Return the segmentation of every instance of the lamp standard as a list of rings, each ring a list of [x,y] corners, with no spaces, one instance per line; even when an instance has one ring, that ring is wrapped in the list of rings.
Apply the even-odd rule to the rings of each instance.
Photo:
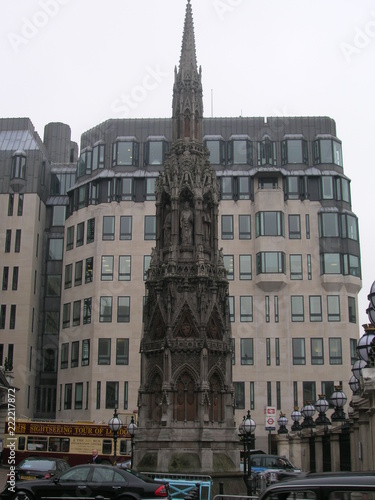
[[[117,413],[117,409],[115,408],[113,417],[109,420],[108,425],[110,429],[113,433],[114,449],[114,465],[116,465],[117,461],[116,453],[117,443],[117,434],[121,429],[123,425],[123,423],[120,418],[119,418]]]
[[[346,417],[343,408],[347,400],[347,396],[345,394],[342,390],[341,386],[335,386],[335,391],[332,395],[330,400],[331,404],[335,407],[335,410],[331,417],[332,421],[345,421]]]
[[[134,421],[134,417],[132,414],[130,423],[128,426],[128,431],[130,435],[131,439],[131,462],[130,467],[132,470],[133,466],[133,458],[134,440],[134,435],[137,428],[137,426]]]
[[[330,425],[331,423],[327,416],[326,417],[326,413],[329,407],[329,402],[325,399],[325,395],[319,394],[319,398],[315,404],[315,409],[317,410],[319,414],[315,422],[316,425]]]
[[[300,423],[299,423],[302,417],[302,413],[299,410],[297,406],[294,409],[294,410],[291,415],[291,418],[293,421],[294,422],[290,429],[293,431],[300,431],[302,428]]]
[[[311,429],[315,427],[315,424],[312,417],[314,416],[315,412],[315,407],[310,403],[312,402],[307,401],[305,405],[302,409],[301,412],[304,418],[304,420],[301,424],[302,428],[311,428]]]
[[[278,434],[288,434],[288,431],[286,427],[288,424],[288,420],[284,413],[280,412],[280,416],[278,420],[279,429],[277,430]]]
[[[247,495],[250,496],[252,495],[252,489],[251,466],[251,444],[253,436],[252,436],[255,431],[256,427],[256,423],[251,417],[250,410],[248,410],[247,415],[240,426],[240,432],[242,434],[244,441],[244,480],[247,487]],[[245,463],[247,460],[247,470]]]

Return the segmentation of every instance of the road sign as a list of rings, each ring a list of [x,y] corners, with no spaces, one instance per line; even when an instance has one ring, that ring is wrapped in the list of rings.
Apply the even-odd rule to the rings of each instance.
[[[265,429],[268,431],[276,430],[276,407],[272,407],[268,406],[265,409]]]

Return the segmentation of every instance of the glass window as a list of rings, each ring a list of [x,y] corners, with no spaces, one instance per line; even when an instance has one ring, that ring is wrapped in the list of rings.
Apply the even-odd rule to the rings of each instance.
[[[349,318],[349,322],[354,323],[358,322],[357,321],[356,306],[355,298],[353,297],[348,297],[348,308]]]
[[[253,297],[251,296],[241,296],[240,299],[240,321],[243,322],[252,322],[253,320]]]
[[[285,273],[285,253],[281,252],[259,252],[256,256],[257,274],[264,273]]]
[[[71,409],[72,405],[72,385],[70,382],[69,384],[65,384],[64,393],[64,410]]]
[[[15,246],[15,253],[19,253],[20,252],[21,240],[21,229],[17,229],[16,231]]]
[[[309,300],[310,320],[312,322],[321,322],[322,320],[322,303],[321,296],[309,296]]]
[[[62,260],[63,254],[63,239],[58,238],[54,238],[49,240],[49,247],[48,260]]]
[[[341,179],[337,179],[341,182],[341,199],[345,202],[350,203],[350,185],[348,180],[347,179],[339,178]]]
[[[115,238],[115,217],[113,216],[103,216],[103,230],[102,239],[105,240],[114,240]]]
[[[6,291],[8,288],[9,270],[9,267],[7,266],[6,265],[3,269],[2,289],[4,291]]]
[[[351,359],[350,364],[352,365],[356,362],[358,358],[357,349],[358,342],[357,339],[350,339],[350,357]]]
[[[100,297],[100,306],[99,321],[102,322],[112,322],[112,297],[110,296],[102,296],[104,297]]]
[[[48,275],[47,277],[46,296],[49,297],[59,297],[61,294],[61,275]]]
[[[288,216],[289,226],[289,239],[301,239],[301,232],[300,215],[294,214]]]
[[[133,198],[133,179],[131,178],[121,178],[118,185],[116,186],[120,189],[119,198],[123,201],[131,201]]]
[[[24,179],[26,178],[26,156],[17,152],[13,155],[12,159],[11,174],[11,179],[17,178]]]
[[[250,255],[240,255],[239,258],[239,268],[240,280],[251,280],[252,278],[252,256]]]
[[[230,322],[235,322],[235,304],[233,295],[228,297],[229,309],[229,316]]]
[[[240,339],[241,355],[241,365],[253,365],[254,363],[253,338],[242,338],[244,339]]]
[[[71,347],[71,368],[76,367],[78,366],[79,358],[79,341],[73,341]]]
[[[129,363],[129,339],[125,338],[119,338],[117,339],[116,340],[116,365],[128,365]]]
[[[66,206],[54,206],[53,208],[52,223],[53,226],[64,226],[65,222],[66,214]]]
[[[114,256],[102,256],[101,263],[101,280],[104,281],[111,281],[113,280],[114,270]]]
[[[5,253],[10,253],[11,247],[11,240],[12,230],[8,229],[6,231],[5,248]]]
[[[119,382],[110,381],[106,381],[106,408],[109,409],[113,409],[118,408],[119,400],[118,402],[119,390]]]
[[[127,281],[131,280],[131,256],[129,255],[120,255],[119,258],[119,271],[118,280],[121,281]]]
[[[12,304],[11,307],[10,317],[9,324],[9,329],[15,329],[16,315],[16,305]]]
[[[12,216],[13,215],[14,199],[14,195],[15,194],[11,193],[8,198],[8,216]]]
[[[278,178],[276,177],[259,177],[258,180],[258,189],[261,190],[268,189],[266,190],[274,189],[278,189]]]
[[[131,240],[132,238],[132,216],[121,216],[120,219],[120,240]]]
[[[250,186],[250,177],[240,176],[237,179],[237,195],[238,199],[243,200],[249,200],[250,198],[250,191],[251,193]]]
[[[246,139],[235,139],[229,143],[229,148],[228,150],[229,154],[228,163],[237,165],[241,164],[245,164],[252,165],[252,143]]]
[[[308,254],[307,257],[307,265],[308,279],[311,280],[312,278],[312,263],[311,254]]]
[[[341,274],[341,267],[340,254],[338,253],[325,253],[321,255],[321,274]]]
[[[81,300],[77,300],[79,301],[74,301],[73,306],[73,320],[72,324],[73,326],[77,326],[80,325],[81,306]]]
[[[291,314],[292,322],[303,322],[304,320],[304,297],[302,296],[291,296]]]
[[[339,237],[339,222],[338,213],[328,212],[330,213],[321,213],[319,219],[319,227],[320,237]]]
[[[276,143],[267,139],[257,143],[257,160],[258,166],[267,165],[276,165]]]
[[[313,403],[317,400],[316,393],[316,385],[314,381],[304,381],[302,385],[303,393],[303,400],[304,402],[309,401]]]
[[[112,166],[122,166],[120,165],[131,166],[131,165],[138,166],[138,143],[131,141],[118,141],[113,144],[113,153]]]
[[[78,286],[82,284],[82,277],[83,265],[83,261],[77,261],[75,264],[75,273],[74,286]]]
[[[154,177],[149,177],[145,179],[146,184],[146,188],[145,199],[148,200],[155,200],[156,198],[156,180],[158,180]]]
[[[97,144],[93,146],[92,157],[92,170],[100,169],[104,168],[105,160],[105,144]]]
[[[118,299],[117,321],[118,322],[130,322],[130,297],[128,296],[119,296]]]
[[[266,322],[269,323],[270,321],[270,300],[269,296],[265,296],[265,312]]]
[[[249,215],[239,215],[238,224],[239,222],[239,239],[251,239],[251,216]]]
[[[110,365],[111,361],[111,339],[107,338],[99,338],[98,341],[98,365]]]
[[[151,261],[151,255],[145,255],[143,261],[143,279],[146,280],[147,278],[147,273],[149,269]]]
[[[295,176],[288,176],[287,179],[287,198],[290,199],[298,199],[300,198],[299,187],[299,177]]]
[[[44,333],[49,334],[57,334],[59,333],[59,329],[60,315],[58,311],[48,311],[45,313],[44,332]]]
[[[342,364],[342,353],[341,338],[329,338],[329,352],[330,364],[333,365]]]
[[[340,309],[340,297],[337,295],[328,295],[327,298],[327,311],[328,321],[330,322],[339,321],[341,320]]]
[[[75,403],[74,408],[77,409],[82,409],[83,393],[83,383],[81,382],[75,384]]]
[[[82,186],[81,185],[78,189],[78,208],[80,209],[85,207],[86,205],[87,207],[88,197],[87,195],[88,191],[88,186],[86,185]]]
[[[93,281],[93,257],[90,257],[86,259],[85,264],[85,283],[89,283]]]
[[[90,360],[90,339],[86,339],[82,340],[82,349],[81,362],[81,366],[89,366]]]
[[[23,214],[24,199],[24,195],[23,194],[19,194],[18,199],[17,216],[22,216]]]
[[[96,398],[96,409],[100,409],[101,395],[101,382],[99,381],[97,381]]]
[[[358,256],[348,254],[344,254],[343,257],[343,274],[346,275],[350,275],[360,277],[361,275],[360,264],[360,260]]]
[[[233,178],[231,177],[221,177],[220,182],[221,180],[221,198],[222,200],[233,199]]]
[[[76,244],[76,247],[82,246],[84,243],[84,231],[85,223],[83,222],[77,224]]]
[[[308,163],[307,144],[306,140],[298,139],[290,139],[282,141],[281,145],[282,155],[282,164],[297,164]]]
[[[359,241],[358,234],[358,222],[356,217],[347,214],[343,214],[341,217],[342,227],[342,237],[351,239],[355,241]]]
[[[293,365],[305,365],[306,363],[305,348],[305,339],[303,338],[294,338],[292,339],[293,359]]]
[[[69,303],[65,303],[63,306],[63,328],[69,328],[70,326],[70,320],[71,304]]]
[[[144,221],[144,239],[147,240],[155,240],[156,238],[156,216],[145,216]]]
[[[87,238],[86,240],[87,244],[88,244],[94,241],[95,231],[95,218],[94,218],[87,220]]]
[[[322,176],[321,179],[322,199],[330,199],[330,200],[334,199],[333,182],[333,177],[331,176]]]
[[[235,382],[233,383],[234,387],[235,397],[235,401],[236,409],[245,409],[245,386],[244,382]]]
[[[303,278],[302,259],[302,255],[298,254],[292,255],[294,254],[290,255],[290,279],[293,280],[302,280]]]
[[[69,350],[69,343],[63,343],[61,346],[61,352],[60,365],[61,369],[64,369],[68,368]]]
[[[233,215],[222,215],[221,218],[221,236],[223,240],[226,240],[233,239],[234,235],[233,226]]]
[[[74,245],[74,226],[71,226],[67,228],[66,233],[66,249],[67,251],[73,249]]]
[[[256,237],[263,236],[284,236],[284,213],[277,211],[267,211],[263,212],[256,212]]]
[[[223,141],[219,140],[206,140],[205,145],[208,149],[210,153],[210,164],[215,165],[224,165],[225,163],[225,144]]]
[[[91,323],[92,302],[92,298],[90,297],[91,298],[86,298],[84,299],[83,316],[83,324],[87,324]]]
[[[225,255],[223,259],[224,261],[224,266],[227,272],[227,279],[230,280],[234,280],[234,256],[232,255]]]

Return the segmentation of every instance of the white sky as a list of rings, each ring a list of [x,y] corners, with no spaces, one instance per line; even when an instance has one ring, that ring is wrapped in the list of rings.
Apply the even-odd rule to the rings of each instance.
[[[373,216],[375,155],[371,153],[375,138],[375,0],[192,0],[198,63],[202,66],[203,77],[205,116],[253,116],[328,116],[336,120],[337,134],[343,143],[344,172],[352,181],[352,207],[359,220],[361,243],[363,287],[359,299],[359,325],[369,322],[365,311],[368,306],[367,295],[375,278],[374,253],[375,242]],[[29,117],[42,138],[46,123],[58,121],[70,124],[72,131],[72,139],[79,143],[81,134],[109,118],[170,117],[174,68],[179,61],[186,0],[0,0],[0,61],[2,69],[0,79],[0,117]],[[213,89],[213,108],[210,102]]]

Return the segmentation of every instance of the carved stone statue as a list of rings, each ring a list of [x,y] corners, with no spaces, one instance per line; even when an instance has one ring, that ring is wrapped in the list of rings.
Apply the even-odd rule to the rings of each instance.
[[[190,207],[189,202],[185,202],[183,210],[181,211],[180,218],[181,240],[181,245],[191,245],[193,242],[193,213]]]
[[[167,214],[164,220],[163,231],[164,229],[164,247],[166,247],[170,245],[171,241],[171,216],[170,207],[168,206],[166,207],[167,213]]]
[[[209,212],[207,208],[207,204],[204,207],[204,212],[202,216],[203,234],[203,238],[204,242],[209,243],[210,239],[211,224],[211,220]]]

